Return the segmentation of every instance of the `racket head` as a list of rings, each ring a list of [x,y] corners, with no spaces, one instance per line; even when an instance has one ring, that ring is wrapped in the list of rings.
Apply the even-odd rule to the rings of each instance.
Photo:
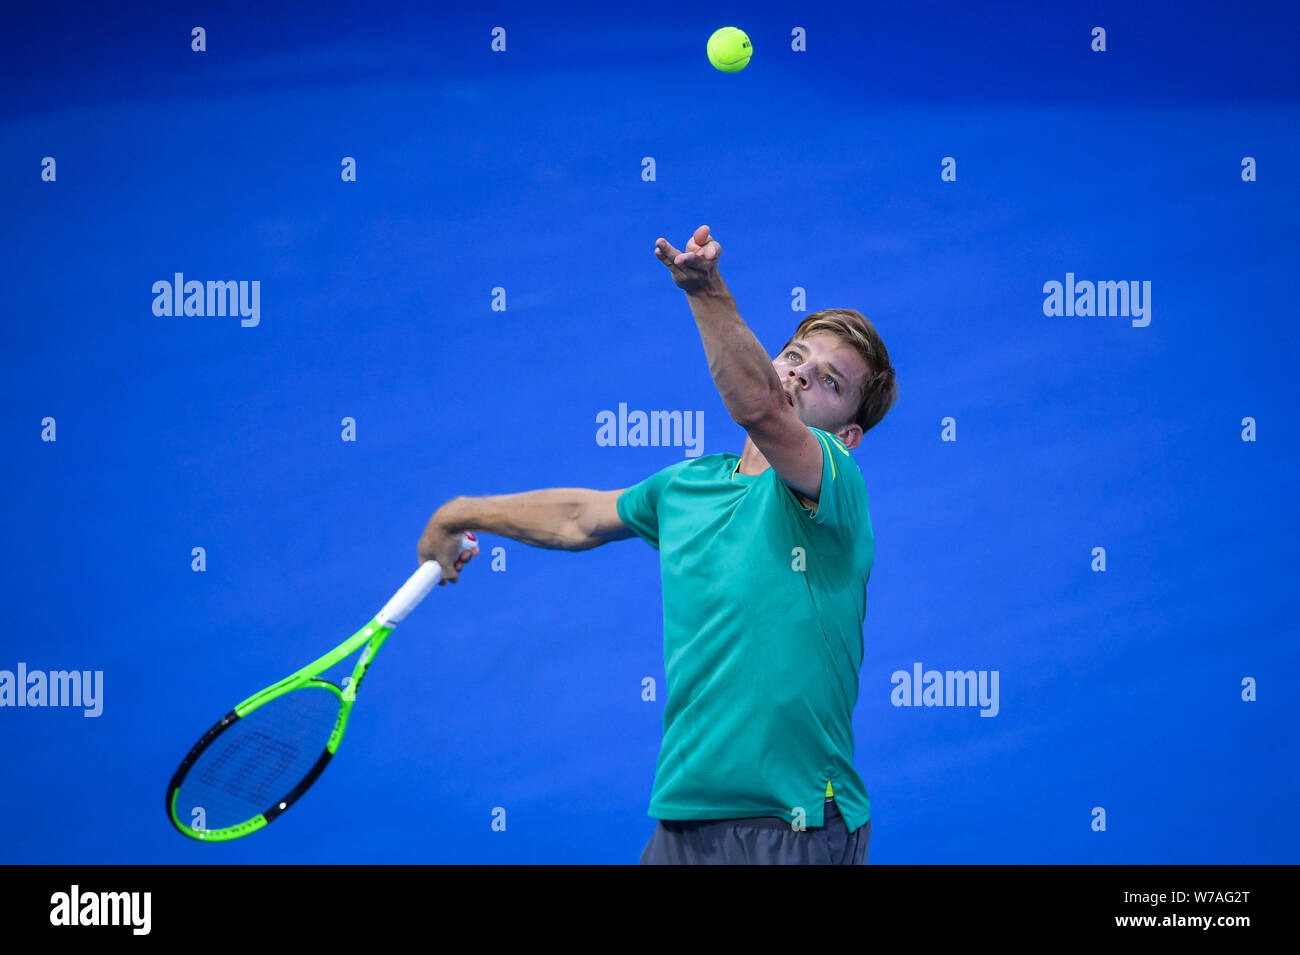
[[[170,823],[183,834],[204,842],[228,841],[259,831],[290,807],[318,779],[340,743],[358,689],[374,657],[394,628],[418,605],[443,576],[437,561],[426,561],[365,627],[316,661],[240,703],[207,731],[182,761],[167,787],[165,807]],[[344,689],[320,678],[321,674],[361,647],[365,647]],[[478,547],[476,536],[466,531],[461,538],[460,553]],[[184,820],[200,809],[203,826]]]
[[[340,743],[354,697],[328,681],[313,678],[269,693],[257,694],[225,715],[202,736],[181,763],[167,787],[166,808],[169,820],[181,833],[203,842],[229,841],[255,832],[269,824],[301,797],[324,770]]]

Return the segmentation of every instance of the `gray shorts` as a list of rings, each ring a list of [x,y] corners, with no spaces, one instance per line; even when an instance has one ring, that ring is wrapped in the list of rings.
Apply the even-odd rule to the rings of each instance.
[[[640,864],[711,864],[732,865],[755,864],[822,864],[867,865],[871,821],[850,834],[832,798],[826,798],[824,812],[824,825],[797,831],[786,821],[778,817],[680,821],[660,820],[641,856]]]

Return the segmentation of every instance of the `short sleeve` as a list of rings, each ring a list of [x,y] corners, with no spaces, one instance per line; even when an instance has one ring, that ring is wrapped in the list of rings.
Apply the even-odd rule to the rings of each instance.
[[[655,549],[659,549],[659,530],[658,507],[663,491],[682,468],[691,463],[690,459],[668,466],[626,489],[617,499],[616,508],[620,520]]]
[[[810,429],[822,447],[823,473],[820,493],[815,511],[803,505],[788,486],[789,498],[797,508],[810,522],[850,537],[860,532],[867,519],[867,498],[864,478],[856,463],[842,442],[835,435],[816,428]]]

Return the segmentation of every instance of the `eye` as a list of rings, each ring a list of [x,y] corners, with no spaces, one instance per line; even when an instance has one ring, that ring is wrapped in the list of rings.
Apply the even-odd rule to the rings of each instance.
[[[801,357],[798,352],[792,351],[786,353],[786,357],[789,358],[793,356],[796,361],[802,361]]]
[[[824,380],[828,381],[834,389],[838,392],[839,388],[838,383],[830,376],[825,376]]]

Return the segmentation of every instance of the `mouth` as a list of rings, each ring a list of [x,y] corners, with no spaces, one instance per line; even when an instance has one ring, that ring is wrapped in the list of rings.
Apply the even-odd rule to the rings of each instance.
[[[787,401],[792,408],[794,405],[794,401],[792,396],[790,392],[783,389]]]

